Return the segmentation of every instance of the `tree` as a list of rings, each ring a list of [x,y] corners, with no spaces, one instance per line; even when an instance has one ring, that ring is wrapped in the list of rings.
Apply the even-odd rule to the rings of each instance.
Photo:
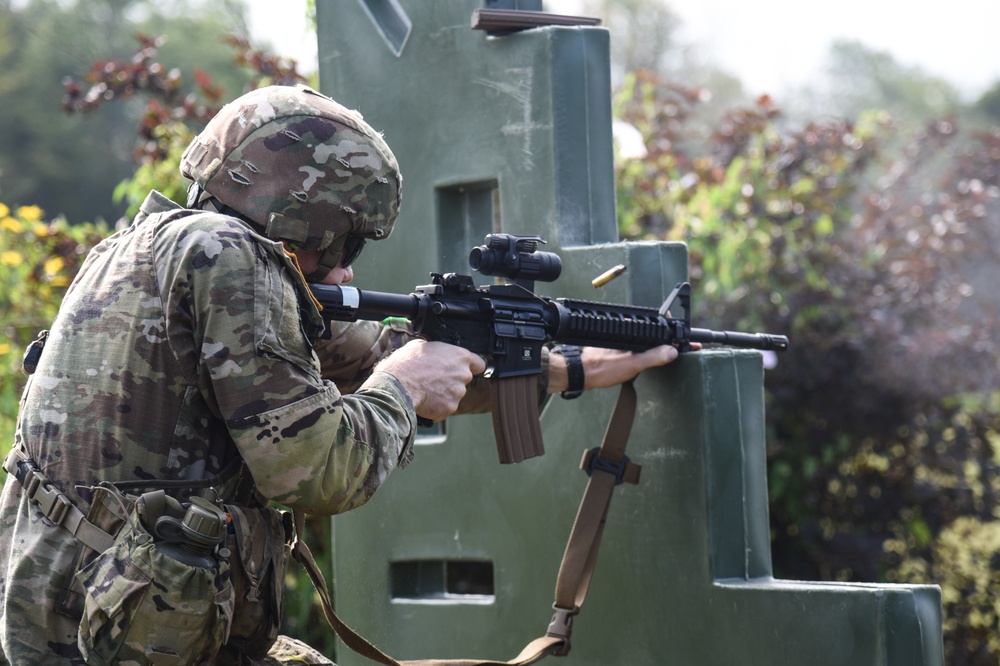
[[[896,61],[891,54],[869,48],[860,42],[851,40],[837,40],[830,48],[827,60],[826,89],[817,91],[819,107],[812,109],[813,113],[821,112],[843,117],[857,117],[862,111],[877,109],[889,112],[899,126],[909,129],[921,126],[931,120],[954,114],[961,105],[957,89],[947,81],[928,74],[918,67],[907,67]]]
[[[676,50],[675,35],[680,23],[675,13],[664,3],[654,0],[590,0],[586,6],[587,13],[602,17],[602,22],[615,35],[629,35],[629,39],[616,39],[611,42],[613,70],[614,77],[620,80],[625,73],[642,69],[662,72],[666,66],[666,60],[672,51]]]
[[[1000,124],[1000,82],[997,82],[986,91],[981,96],[975,104],[975,109],[982,114],[993,124]]]
[[[176,59],[176,67],[189,73],[199,66],[233,97],[244,91],[251,78],[245,69],[233,66],[233,48],[220,40],[230,26],[241,21],[242,4],[226,2],[224,11],[207,2],[172,3],[167,9],[149,0],[91,0],[66,3],[55,0],[32,0],[17,10],[7,1],[0,6],[0,80],[5,102],[0,111],[0,197],[10,205],[37,204],[53,215],[63,214],[72,222],[95,219],[117,220],[125,211],[125,205],[111,202],[115,185],[135,172],[133,132],[121,130],[137,126],[145,109],[140,105],[115,105],[89,119],[60,111],[63,77],[85,74],[91,62],[100,58],[110,63],[127,59],[134,53],[135,34],[151,27],[170,38],[159,47]],[[180,82],[185,92],[196,89],[192,78]]]
[[[826,117],[789,128],[773,100],[764,96],[751,108],[732,109],[717,126],[706,151],[693,151],[683,140],[697,94],[643,73],[620,91],[615,104],[621,117],[642,131],[649,154],[644,159],[618,161],[618,215],[624,236],[677,239],[689,244],[695,308],[711,327],[788,332],[793,346],[767,374],[768,455],[774,566],[778,575],[802,579],[937,582],[944,588],[947,653],[954,664],[995,663],[1000,647],[994,639],[1000,619],[993,605],[1000,583],[997,507],[1000,502],[1000,464],[994,450],[1000,438],[1000,393],[994,383],[1000,372],[1000,305],[994,291],[1000,248],[1000,128],[964,136],[950,119],[938,119],[914,130],[901,130],[890,114],[876,110],[852,119]]]
[[[628,76],[641,72],[682,86],[698,97],[698,103],[686,108],[685,136],[675,136],[674,140],[681,141],[690,146],[704,146],[712,128],[730,107],[751,102],[739,79],[714,65],[695,44],[683,43],[678,36],[681,20],[664,0],[586,0],[583,10],[586,14],[599,17],[611,33],[610,53],[613,87],[618,88],[627,85]]]
[[[63,74],[100,47],[113,47],[114,42],[100,44],[99,32],[90,21],[90,13],[76,8],[65,9],[53,0],[39,0],[18,11],[4,8],[3,24],[9,27],[9,47],[0,59],[0,71],[8,72],[4,82],[3,121],[0,125],[0,140],[6,149],[0,155],[0,196],[12,204],[41,204],[51,212],[88,210],[114,216],[108,201],[107,177],[120,178],[128,174],[128,164],[122,161],[114,129],[123,117],[110,117],[92,125],[84,126],[77,120],[64,118],[59,112],[58,101],[62,93],[58,83]]]
[[[119,183],[114,192],[114,200],[128,202],[128,216],[134,216],[150,189],[156,189],[179,204],[185,204],[188,181],[180,175],[179,165],[184,151],[196,134],[219,110],[224,92],[204,70],[196,69],[193,77],[197,91],[184,91],[182,74],[178,68],[164,66],[158,59],[158,49],[165,41],[163,37],[152,38],[139,34],[140,49],[128,61],[106,60],[95,62],[86,77],[88,87],[72,78],[64,80],[66,93],[61,104],[68,113],[90,113],[112,101],[128,102],[137,97],[146,100],[146,107],[138,124],[138,138],[134,156],[140,165],[132,177]],[[269,84],[290,85],[305,83],[307,78],[298,73],[295,62],[253,48],[244,38],[228,35],[223,39],[237,51],[235,61],[252,73],[249,89]]]

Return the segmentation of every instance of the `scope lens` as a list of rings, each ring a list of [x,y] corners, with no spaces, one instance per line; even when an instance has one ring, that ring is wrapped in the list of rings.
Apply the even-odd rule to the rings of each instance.
[[[472,249],[469,256],[469,262],[471,269],[484,272],[481,267],[484,259],[484,247],[478,246]]]

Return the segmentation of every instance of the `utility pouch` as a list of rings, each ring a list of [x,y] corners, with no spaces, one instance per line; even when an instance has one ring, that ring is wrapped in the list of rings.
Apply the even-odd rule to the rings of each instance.
[[[231,577],[234,590],[235,606],[228,644],[237,648],[249,658],[255,660],[262,659],[277,639],[283,616],[283,585],[287,567],[292,529],[290,514],[268,507],[252,508],[224,505],[231,522],[226,546],[230,553]]]
[[[186,548],[195,533],[195,546],[201,529],[221,515],[219,530],[225,530],[225,515],[204,499],[182,507],[175,499],[165,503],[162,491],[141,495],[135,501],[112,490],[112,494],[122,503],[127,519],[110,548],[101,553],[76,575],[85,592],[84,609],[78,640],[79,648],[88,664],[211,664],[227,639],[233,611],[234,599],[226,552],[221,548],[217,554],[205,555],[199,550]],[[154,515],[146,504],[159,506]]]
[[[85,520],[107,534],[112,542],[123,527],[127,528],[128,513],[134,508],[134,499],[122,494],[115,488],[109,485],[90,487],[93,497]],[[72,618],[79,618],[83,612],[85,591],[81,585],[79,576],[74,576],[59,601],[56,608],[57,612]],[[103,550],[98,544],[92,542],[88,544],[78,539],[77,553],[73,570],[78,572],[92,562]]]

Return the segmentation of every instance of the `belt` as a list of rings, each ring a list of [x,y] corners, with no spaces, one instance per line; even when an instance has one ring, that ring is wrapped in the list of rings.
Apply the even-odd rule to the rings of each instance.
[[[36,462],[19,449],[14,447],[4,461],[3,468],[20,483],[29,501],[37,506],[45,517],[53,523],[64,528],[86,545],[97,552],[101,552],[111,547],[115,538],[87,519],[83,512],[78,509],[66,495],[53,486],[49,480],[41,471]]]

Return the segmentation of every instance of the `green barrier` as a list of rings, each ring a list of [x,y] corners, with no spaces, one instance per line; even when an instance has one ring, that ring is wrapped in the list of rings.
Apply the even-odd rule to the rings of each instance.
[[[614,216],[608,35],[601,27],[545,27],[496,37],[470,27],[475,1],[317,2],[321,88],[381,129],[399,159],[404,178],[403,212],[393,236],[356,264],[355,287],[399,292],[427,282],[429,270],[468,273],[467,252],[490,232],[543,235],[562,257],[565,271],[557,283],[536,285],[541,294],[657,306],[686,274],[687,256],[682,244],[618,243]],[[759,352],[715,350],[690,354],[668,367],[645,373],[636,381],[639,403],[628,455],[643,467],[641,483],[616,488],[591,593],[574,624],[571,653],[560,663],[652,665],[810,664],[943,665],[939,588],[931,586],[802,583],[772,578],[767,509],[762,362]],[[334,584],[337,610],[345,620],[396,658],[459,657],[509,659],[547,628],[558,566],[587,477],[577,468],[582,450],[599,445],[617,393],[604,389],[571,401],[552,398],[541,414],[547,455],[516,465],[498,465],[489,415],[452,417],[444,430],[423,435],[413,466],[396,474],[367,506],[334,520]],[[590,280],[620,262],[629,266],[626,274],[596,292]],[[342,666],[368,662],[344,649],[336,656]]]

